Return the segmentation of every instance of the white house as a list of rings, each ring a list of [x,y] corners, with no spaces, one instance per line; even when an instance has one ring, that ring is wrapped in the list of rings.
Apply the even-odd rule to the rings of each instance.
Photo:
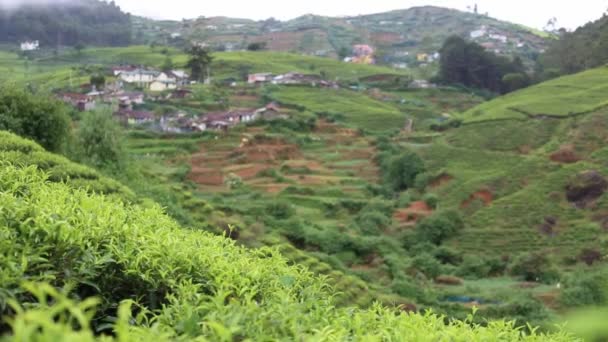
[[[177,88],[175,81],[167,80],[168,81],[156,80],[149,84],[150,85],[149,89],[152,91],[156,92],[160,92],[168,90],[173,90]]]
[[[21,51],[33,51],[39,49],[39,41],[37,40],[35,41],[25,41],[20,43],[20,47]]]
[[[487,28],[484,26],[483,26],[478,29],[473,31],[470,33],[470,37],[471,39],[475,39],[483,37],[487,34]]]
[[[503,43],[507,43],[508,41],[508,37],[504,35],[496,34],[492,34],[488,37],[491,39],[502,42]]]
[[[124,71],[120,73],[120,77],[124,82],[128,83],[149,84],[155,81],[157,77],[158,77],[160,73],[156,71],[145,70],[139,69],[131,71]]]

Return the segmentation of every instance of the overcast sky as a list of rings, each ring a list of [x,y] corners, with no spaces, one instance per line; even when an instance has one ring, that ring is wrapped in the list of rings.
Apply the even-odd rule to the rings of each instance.
[[[280,19],[291,19],[301,15],[310,13],[331,16],[353,15],[374,13],[423,5],[434,5],[464,10],[477,3],[481,13],[487,12],[494,17],[542,29],[549,19],[555,16],[558,20],[558,26],[572,29],[599,18],[608,8],[608,0],[495,0],[338,0],[115,0],[123,9],[134,14],[157,18],[171,19],[194,18],[200,16],[226,16],[242,18],[261,19],[272,17]],[[0,0],[0,5],[12,4],[26,2],[63,1],[67,0]]]
[[[340,0],[213,0],[209,1],[183,0],[114,0],[124,9],[135,14],[140,14],[160,18],[180,19],[201,16],[226,16],[243,18],[262,19],[273,17],[280,19],[289,19],[308,13],[333,16],[366,14],[423,5],[434,5],[465,10],[477,2],[481,13],[489,12],[491,16],[541,29],[551,17],[557,17],[559,26],[573,29],[588,22],[599,18],[608,8],[608,0],[579,0],[575,1],[557,0],[406,0],[352,0],[348,1]]]

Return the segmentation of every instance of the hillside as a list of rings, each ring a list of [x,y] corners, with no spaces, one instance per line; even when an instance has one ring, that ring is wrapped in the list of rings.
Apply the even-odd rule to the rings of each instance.
[[[397,64],[407,63],[413,66],[427,61],[418,61],[417,54],[423,53],[431,55],[439,50],[445,39],[449,36],[455,34],[470,38],[492,50],[496,50],[506,55],[520,54],[529,64],[547,44],[547,36],[536,31],[522,26],[497,20],[483,15],[436,7],[428,6],[356,17],[336,18],[308,15],[284,22],[271,19],[264,21],[258,21],[218,17],[207,18],[203,17],[185,22],[178,28],[169,24],[157,25],[156,32],[151,24],[142,24],[135,30],[141,36],[157,35],[156,41],[182,44],[184,39],[205,43],[213,47],[229,50],[246,49],[249,43],[264,42],[269,50],[301,53],[336,58],[345,49],[349,54],[354,44],[368,44],[376,48],[380,64]],[[181,35],[179,39],[171,39],[170,35],[177,33]],[[472,31],[477,33],[472,37]]]
[[[0,263],[3,271],[0,300],[2,317],[10,318],[2,328],[8,339],[23,340],[136,340],[145,339],[166,340],[204,338],[215,340],[251,339],[257,340],[280,339],[328,340],[396,338],[416,340],[452,337],[459,340],[572,341],[573,337],[565,334],[549,335],[524,335],[509,324],[497,322],[484,327],[459,323],[444,324],[443,319],[435,316],[399,313],[378,306],[368,310],[332,308],[331,291],[322,280],[300,267],[289,267],[280,255],[271,249],[251,250],[236,246],[227,239],[181,228],[157,207],[144,208],[128,204],[114,198],[88,193],[75,184],[49,183],[46,175],[38,171],[35,160],[29,168],[5,162],[0,167],[0,232],[3,236]],[[42,158],[55,159],[34,144],[6,133],[1,133],[0,146],[5,153],[30,154],[37,151]]]
[[[103,46],[124,46],[132,43],[130,15],[123,12],[114,3],[96,0],[83,0],[81,1],[56,1],[29,3],[25,3],[15,7],[7,7],[0,5],[0,27],[3,33],[0,37],[0,43],[6,43],[15,46],[24,41],[39,41],[41,48],[53,48],[65,46],[74,46],[79,44]]]
[[[608,173],[605,147],[607,142],[605,85],[608,75],[603,67],[540,84],[482,104],[462,114],[465,126],[446,133],[432,145],[415,147],[429,162],[431,172],[447,180],[432,191],[440,195],[440,202],[447,206],[458,207],[468,213],[468,228],[452,243],[456,246],[484,254],[490,251],[509,252],[543,250],[565,259],[578,256],[585,249],[605,250],[603,232],[606,228],[606,202],[608,198],[602,183]],[[578,199],[570,192],[577,186],[589,187]],[[593,174],[597,176],[598,183],[584,181]]]
[[[462,115],[462,119],[466,122],[481,122],[491,120],[501,120],[535,118],[568,118],[602,110],[608,103],[604,95],[606,90],[606,82],[608,78],[608,68],[602,67],[573,75],[559,78],[512,93],[471,109]]]

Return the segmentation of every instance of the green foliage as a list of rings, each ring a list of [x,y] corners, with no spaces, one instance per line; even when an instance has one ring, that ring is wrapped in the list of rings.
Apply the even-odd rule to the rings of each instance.
[[[411,264],[412,267],[421,272],[431,279],[434,279],[441,274],[442,270],[442,266],[440,262],[432,255],[428,253],[422,253],[417,255],[412,259]]]
[[[110,110],[97,110],[85,114],[80,122],[77,130],[75,136],[76,145],[74,147],[75,151],[73,153],[78,159],[87,164],[99,168],[114,171],[124,170],[126,162],[126,156],[124,146],[122,130],[116,121],[112,117]]]
[[[520,84],[513,78],[514,74],[518,74],[525,79],[525,69],[520,58],[511,61],[506,58],[485,50],[482,46],[474,42],[468,42],[458,36],[451,36],[445,42],[440,51],[441,55],[439,77],[441,81],[451,84],[460,84],[468,87],[477,88],[483,88],[498,93],[506,93],[513,87]],[[523,86],[526,82],[521,82]]]
[[[608,36],[608,31],[606,27],[608,20],[605,15],[601,18],[578,28],[574,32],[560,31],[559,39],[552,40],[549,48],[541,57],[540,69],[546,72],[552,70],[556,70],[561,74],[569,74],[604,65],[608,56],[608,46],[605,41]]]
[[[464,227],[464,223],[458,211],[452,210],[446,210],[444,211],[436,212],[431,216],[420,221],[416,226],[415,233],[419,241],[427,241],[439,245],[444,241],[454,236]]]
[[[608,77],[608,68],[602,67],[563,77],[536,85],[495,99],[468,110],[461,118],[467,123],[491,120],[518,119],[526,119],[530,117],[551,117],[562,118],[579,114],[590,113],[604,107],[607,103],[604,95],[607,88],[606,81]]]
[[[208,70],[214,58],[211,54],[210,51],[198,45],[193,45],[185,52],[188,54],[189,58],[186,65],[191,71],[191,78],[200,82],[209,77]]]
[[[366,235],[379,235],[391,224],[391,219],[384,214],[380,212],[376,211],[365,211],[360,214],[356,217],[356,221],[362,233]]]
[[[530,253],[521,255],[514,261],[510,268],[511,275],[522,277],[521,278],[526,281],[537,281],[548,283],[558,282],[560,276],[552,262],[547,256],[546,254],[534,253]]]
[[[6,7],[0,8],[0,27],[3,27],[3,34],[0,38],[1,43],[11,43],[35,38],[40,41],[42,46],[54,46],[58,44],[66,46],[73,46],[84,43],[93,45],[108,46],[123,46],[131,43],[131,15],[122,12],[114,2],[109,2],[93,0],[84,0],[77,3],[64,3],[50,2],[42,6],[19,6],[15,9]],[[59,43],[57,37],[61,38]]]
[[[430,208],[435,209],[436,209],[439,202],[439,199],[437,195],[432,193],[428,193],[424,195],[423,200]]]
[[[423,173],[425,170],[424,162],[415,152],[406,151],[383,162],[381,166],[384,174],[384,180],[395,192],[406,190],[409,188],[414,186],[417,175]]]
[[[276,201],[271,203],[266,206],[265,210],[267,214],[277,219],[288,219],[295,214],[295,210],[290,204],[283,202]]]
[[[95,74],[90,77],[90,84],[96,87],[96,89],[100,90],[104,89],[105,84],[106,80],[104,75],[100,74]]]
[[[62,149],[70,134],[70,119],[67,113],[67,108],[62,104],[54,100],[43,94],[32,95],[24,90],[4,85],[0,89],[0,129],[9,131],[27,138],[33,139],[50,151],[58,151]]]
[[[560,296],[560,302],[568,307],[591,306],[603,306],[608,304],[608,272],[604,269],[595,272],[587,270],[577,272],[567,279]]]

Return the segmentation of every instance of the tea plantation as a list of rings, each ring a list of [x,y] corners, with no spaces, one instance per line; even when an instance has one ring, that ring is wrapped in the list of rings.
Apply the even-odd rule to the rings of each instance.
[[[237,246],[229,240],[198,231],[184,229],[165,215],[159,207],[143,207],[126,202],[119,198],[89,191],[71,182],[52,183],[33,159],[29,164],[4,161],[0,167],[0,309],[5,320],[0,330],[4,332],[3,340],[14,341],[171,340],[346,340],[487,341],[573,341],[574,337],[561,333],[551,335],[525,334],[504,322],[492,322],[485,327],[459,322],[445,323],[443,318],[432,315],[399,313],[376,305],[370,309],[336,308],[333,304],[333,291],[324,281],[300,266],[287,266],[285,259],[271,248],[249,249]],[[29,154],[36,150],[40,161],[53,159],[35,144],[2,132],[2,149],[4,153]],[[57,164],[70,164],[59,157]]]

